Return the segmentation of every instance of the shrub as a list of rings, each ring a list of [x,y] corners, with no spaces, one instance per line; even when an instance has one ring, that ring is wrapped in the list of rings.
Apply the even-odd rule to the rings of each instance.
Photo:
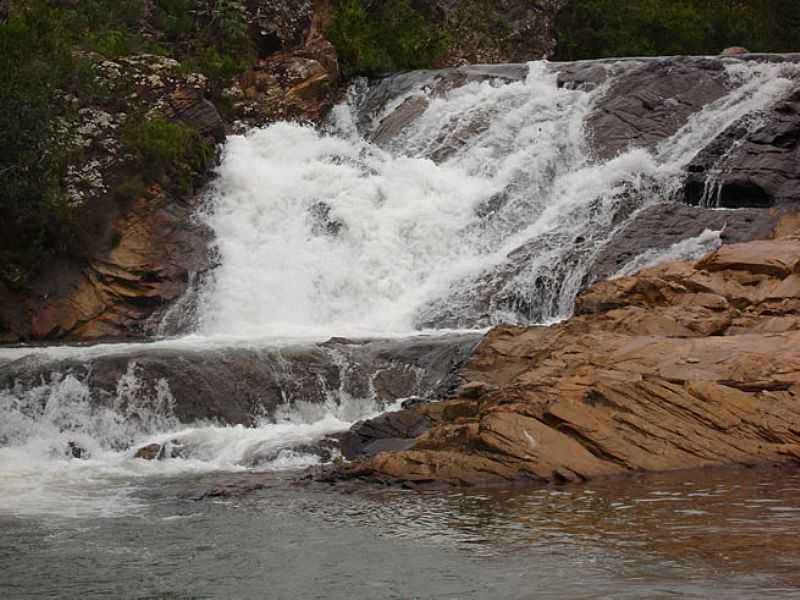
[[[173,186],[182,191],[190,190],[193,176],[205,169],[212,156],[212,149],[197,131],[183,124],[169,122],[161,118],[145,118],[141,116],[132,116],[126,121],[121,134],[121,139],[126,148],[136,157],[141,167],[143,179],[148,183],[158,182]]]
[[[329,37],[337,50],[345,76],[370,75],[403,70],[429,67],[443,55],[447,47],[447,36],[440,28],[412,7],[408,0],[399,0],[389,3],[378,0],[340,0],[335,6],[333,23],[328,32]]]
[[[727,46],[740,45],[759,52],[778,52],[800,49],[800,3],[795,0],[655,0],[633,0],[622,2],[615,0],[570,0],[563,7],[556,18],[557,60],[571,60],[620,56],[692,54],[717,54]]]

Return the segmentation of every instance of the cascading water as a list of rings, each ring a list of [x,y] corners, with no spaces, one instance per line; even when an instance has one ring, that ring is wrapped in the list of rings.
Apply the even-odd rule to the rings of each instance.
[[[641,208],[671,198],[681,184],[683,168],[711,138],[743,118],[756,127],[759,112],[785,97],[794,84],[785,76],[798,66],[787,64],[737,63],[726,66],[731,91],[691,117],[679,131],[652,149],[633,148],[607,161],[594,160],[584,124],[594,105],[617,75],[637,63],[606,63],[607,83],[588,90],[559,86],[556,65],[531,62],[527,76],[517,80],[482,77],[453,89],[438,84],[432,74],[409,75],[404,90],[370,112],[359,93],[335,110],[325,131],[285,122],[229,138],[204,218],[214,232],[218,266],[200,293],[197,331],[191,336],[157,345],[175,352],[216,348],[221,344],[268,345],[278,337],[320,339],[330,336],[403,336],[425,329],[479,329],[501,321],[520,323],[541,322],[568,316],[597,250]],[[130,509],[129,481],[154,474],[254,468],[277,469],[313,464],[319,457],[292,451],[384,408],[369,390],[356,397],[340,387],[325,390],[322,404],[306,405],[294,399],[274,415],[249,428],[203,423],[188,426],[175,419],[168,382],[143,383],[133,366],[120,381],[110,402],[98,403],[86,381],[58,371],[34,385],[10,384],[0,395],[0,512],[80,514]],[[619,275],[663,260],[689,258],[719,243],[719,232],[707,231],[697,238],[633,259]],[[132,457],[137,446],[152,442],[183,447],[181,458],[150,463]],[[102,348],[39,350],[40,354],[84,358],[122,350]],[[0,351],[0,364],[27,354],[27,350]],[[344,381],[350,368],[347,360],[333,357]],[[408,116],[400,128],[386,125],[399,111]],[[83,460],[71,459],[74,447]]]
[[[337,108],[328,133],[304,126],[281,123],[228,141],[207,220],[215,233],[220,263],[201,303],[200,332],[209,336],[332,335],[406,333],[422,327],[475,328],[503,321],[525,323],[567,317],[595,251],[637,208],[670,198],[680,184],[681,170],[710,139],[748,114],[754,114],[786,95],[794,83],[781,76],[791,66],[749,63],[726,67],[733,87],[729,94],[695,114],[678,132],[651,151],[635,148],[607,162],[592,161],[584,121],[606,86],[587,91],[558,87],[557,69],[545,63],[532,63],[526,79],[475,81],[443,94],[424,78],[358,128],[355,123],[365,120],[353,103]],[[419,114],[381,146],[366,140],[395,108],[416,105]],[[628,67],[611,64],[608,71]]]

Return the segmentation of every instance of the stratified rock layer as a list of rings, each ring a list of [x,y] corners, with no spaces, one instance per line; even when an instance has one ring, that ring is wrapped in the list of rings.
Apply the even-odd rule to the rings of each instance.
[[[800,235],[725,246],[696,263],[674,263],[598,284],[579,298],[575,318],[553,327],[498,327],[488,334],[460,374],[468,383],[454,400],[413,408],[432,424],[401,452],[382,452],[340,468],[334,477],[410,483],[489,484],[529,481],[579,481],[601,476],[713,466],[800,462]]]

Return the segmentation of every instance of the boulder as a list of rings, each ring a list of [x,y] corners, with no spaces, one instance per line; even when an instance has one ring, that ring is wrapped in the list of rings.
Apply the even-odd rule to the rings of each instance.
[[[154,460],[161,460],[164,456],[164,446],[157,443],[153,443],[142,447],[137,450],[134,455],[134,458],[151,461]]]
[[[733,46],[724,49],[720,54],[721,56],[726,57],[741,56],[749,53],[749,50],[743,47],[739,46]]]

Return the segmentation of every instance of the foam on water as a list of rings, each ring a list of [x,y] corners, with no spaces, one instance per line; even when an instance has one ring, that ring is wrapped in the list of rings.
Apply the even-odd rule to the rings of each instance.
[[[173,414],[171,393],[165,382],[145,390],[134,363],[119,381],[115,395],[109,405],[100,405],[86,383],[70,375],[53,374],[51,380],[30,388],[17,387],[0,391],[0,515],[33,516],[59,518],[82,517],[111,517],[132,512],[144,506],[135,496],[136,481],[146,477],[167,477],[190,474],[252,470],[275,471],[308,467],[320,463],[319,455],[308,451],[306,447],[331,434],[347,430],[356,420],[376,415],[380,411],[374,400],[351,398],[345,395],[333,395],[323,404],[288,406],[273,419],[265,419],[253,427],[200,423],[190,426],[180,424]],[[135,458],[136,449],[153,442],[180,450],[173,458],[151,461]],[[81,448],[83,458],[72,457],[72,448]]]

